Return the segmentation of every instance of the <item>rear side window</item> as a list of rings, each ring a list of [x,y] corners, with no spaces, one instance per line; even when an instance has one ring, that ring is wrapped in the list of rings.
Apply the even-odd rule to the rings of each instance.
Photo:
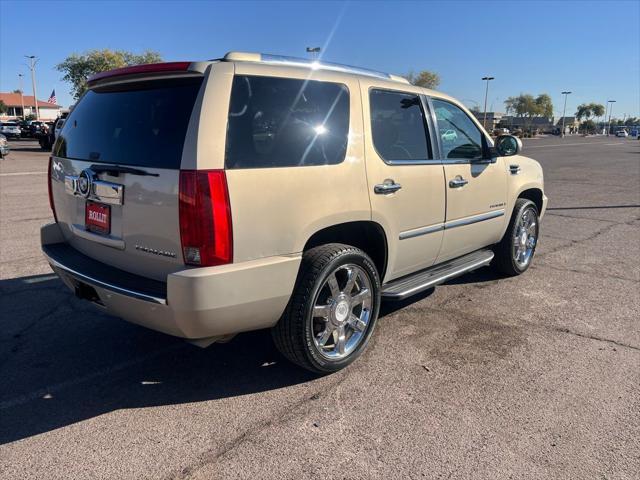
[[[55,156],[81,160],[157,168],[180,169],[182,153],[189,120],[203,79],[181,79],[159,80],[89,90],[81,99],[68,117],[54,148]]]
[[[381,90],[371,90],[370,95],[370,104],[373,142],[377,152],[385,161],[404,160],[424,160],[431,158],[426,132],[426,123],[419,96],[414,94]]]
[[[248,76],[235,76],[233,83],[229,113],[226,149],[226,167],[230,169],[305,166],[338,164],[344,160],[348,142],[349,120],[349,92],[345,85],[334,83],[272,77]]]

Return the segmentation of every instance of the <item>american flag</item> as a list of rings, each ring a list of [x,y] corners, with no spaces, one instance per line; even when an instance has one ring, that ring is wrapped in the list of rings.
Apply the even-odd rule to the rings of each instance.
[[[47,101],[48,103],[55,104],[57,103],[55,91],[55,89],[53,89],[51,94],[48,100]]]

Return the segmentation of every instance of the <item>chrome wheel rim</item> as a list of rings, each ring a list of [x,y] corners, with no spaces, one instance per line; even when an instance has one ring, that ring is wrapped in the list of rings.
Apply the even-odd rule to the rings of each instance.
[[[372,303],[372,295],[371,280],[365,270],[356,264],[347,264],[337,268],[328,276],[319,290],[314,303],[311,322],[314,345],[321,356],[330,360],[339,360],[347,357],[363,342],[371,319]]]
[[[513,255],[515,263],[521,268],[527,267],[530,262],[534,252],[537,241],[538,225],[536,212],[532,209],[527,207],[521,215],[516,225],[513,240]]]

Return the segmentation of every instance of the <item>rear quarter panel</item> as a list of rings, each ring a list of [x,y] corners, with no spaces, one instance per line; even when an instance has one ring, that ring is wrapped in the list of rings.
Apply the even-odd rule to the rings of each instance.
[[[235,74],[271,76],[336,82],[348,86],[350,106],[349,141],[344,162],[334,165],[274,168],[240,169],[230,169],[226,171],[232,214],[234,245],[234,263],[270,256],[301,252],[308,239],[316,232],[325,227],[345,222],[371,219],[363,147],[362,109],[357,79],[333,72],[281,67],[276,68],[247,62],[235,64]],[[225,95],[226,99],[220,103],[220,109],[224,105],[225,125],[221,131],[226,133],[226,119],[232,80],[230,76],[218,85],[218,94],[211,97],[213,104],[218,96]],[[220,142],[211,142],[209,148],[217,150],[219,156],[216,165],[224,161],[224,150],[219,149]],[[203,151],[199,149],[198,166],[204,165],[200,160]],[[217,127],[222,126],[218,117]]]

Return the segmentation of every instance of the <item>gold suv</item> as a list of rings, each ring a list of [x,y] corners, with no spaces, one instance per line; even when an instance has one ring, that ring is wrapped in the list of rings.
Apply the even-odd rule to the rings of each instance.
[[[519,155],[522,145],[515,136],[500,136],[494,142],[463,105],[451,97],[411,85],[400,77],[364,69],[263,54],[233,52],[215,61],[167,63],[129,67],[99,74],[89,79],[89,89],[69,116],[55,144],[49,167],[49,194],[55,222],[41,228],[42,248],[55,273],[80,297],[99,304],[118,317],[205,346],[245,331],[271,327],[275,344],[288,359],[315,372],[332,372],[346,366],[363,352],[374,330],[381,300],[400,300],[490,263],[508,275],[519,275],[531,265],[546,204],[542,169],[537,162]]]

